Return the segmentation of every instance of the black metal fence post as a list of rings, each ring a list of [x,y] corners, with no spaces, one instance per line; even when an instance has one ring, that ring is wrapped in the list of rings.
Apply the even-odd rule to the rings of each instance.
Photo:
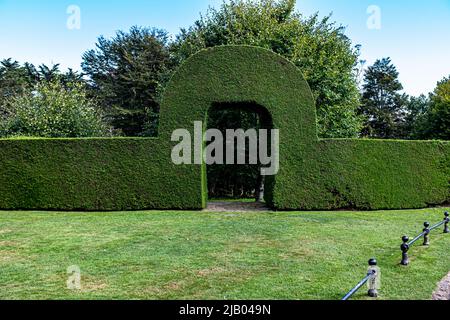
[[[446,234],[450,233],[449,226],[450,219],[449,216],[449,212],[446,212],[444,213],[445,217],[444,221],[445,221],[444,229],[444,233]]]
[[[444,224],[444,233],[446,234],[450,233],[449,228],[450,219],[449,217],[449,213],[445,211],[444,215],[444,219],[438,223],[432,226],[429,222],[425,222],[423,232],[410,241],[407,236],[402,237],[403,243],[401,246],[402,254],[402,258],[401,265],[407,266],[410,262],[408,255],[410,248],[418,241],[422,238],[424,238],[423,246],[430,246],[430,238],[431,232],[437,229],[442,227]]]
[[[366,284],[368,283],[369,287],[368,296],[374,298],[378,298],[378,280],[380,275],[379,270],[377,266],[377,259],[370,259],[368,263],[369,263],[369,267],[368,272],[364,279],[363,279],[351,290],[346,294],[342,301],[347,301]]]
[[[409,261],[408,252],[410,248],[409,243],[408,245],[409,239],[409,237],[405,236],[403,236],[402,239],[403,243],[401,246],[402,254],[402,258],[401,265],[405,266],[409,265]]]
[[[375,259],[370,259],[369,262],[369,273],[371,273],[372,274],[370,279],[369,280],[369,287],[368,296],[372,298],[377,298],[378,296],[378,287],[377,289],[379,274],[377,266],[377,260]]]
[[[425,228],[423,229],[424,235],[424,241],[423,245],[425,246],[429,246],[430,244],[430,231],[429,226],[430,228],[430,224],[429,222],[425,222],[424,225]]]

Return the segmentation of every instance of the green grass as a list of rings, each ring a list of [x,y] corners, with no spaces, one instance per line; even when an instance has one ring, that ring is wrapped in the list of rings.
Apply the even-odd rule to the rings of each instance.
[[[443,209],[406,211],[350,212],[238,213],[166,212],[89,213],[24,212],[0,212],[0,299],[339,299],[366,274],[368,258],[378,258],[382,274],[381,299],[430,299],[437,283],[450,271],[450,235],[442,235],[442,229],[432,234],[432,245],[428,248],[417,246],[411,250],[412,265],[408,267],[399,267],[401,236],[405,234],[414,235],[420,231],[424,221],[439,222],[443,217]],[[82,291],[71,291],[66,288],[67,266],[78,265],[82,272]],[[364,300],[365,289],[354,298]]]

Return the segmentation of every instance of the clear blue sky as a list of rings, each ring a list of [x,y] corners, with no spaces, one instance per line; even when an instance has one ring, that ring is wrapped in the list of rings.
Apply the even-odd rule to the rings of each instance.
[[[98,35],[112,36],[116,30],[126,30],[133,25],[138,25],[163,28],[174,34],[178,33],[179,29],[190,25],[210,6],[219,6],[223,0],[70,0],[0,0],[0,59],[11,57],[21,62],[29,61],[35,64],[46,63],[60,63],[63,68],[71,67],[80,70],[81,54],[94,46]],[[397,66],[406,92],[415,95],[432,91],[437,81],[450,74],[450,0],[298,0],[297,9],[308,16],[317,11],[323,16],[333,11],[333,19],[347,28],[347,35],[352,39],[353,43],[362,45],[362,58],[370,64],[378,58],[389,56]],[[77,5],[81,10],[81,29],[72,30],[67,29],[67,9],[69,5]],[[368,29],[367,24],[368,17],[367,8],[371,5],[377,5],[381,11],[381,29]]]

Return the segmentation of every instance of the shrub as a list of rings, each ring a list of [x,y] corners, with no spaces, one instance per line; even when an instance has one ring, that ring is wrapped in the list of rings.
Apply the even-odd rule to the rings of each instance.
[[[72,83],[66,88],[58,81],[53,82],[37,84],[34,91],[30,93],[26,93],[12,98],[11,105],[11,114],[6,117],[2,122],[0,136],[25,136],[58,138],[71,137],[97,137],[106,135],[106,127],[102,120],[101,116],[95,103],[87,98],[84,88],[81,84]]]

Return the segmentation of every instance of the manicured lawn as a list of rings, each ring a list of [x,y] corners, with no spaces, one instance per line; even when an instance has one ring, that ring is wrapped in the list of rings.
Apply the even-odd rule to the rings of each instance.
[[[450,235],[442,235],[442,228],[432,234],[430,248],[415,246],[411,252],[412,265],[406,268],[399,266],[401,237],[404,233],[414,235],[420,231],[425,220],[437,222],[443,219],[444,209],[375,212],[329,212],[245,213],[236,214],[191,212],[78,213],[20,212],[0,212],[0,299],[339,299],[365,275],[369,258],[377,257],[382,271],[381,299],[429,299],[437,284],[450,270]],[[67,267],[78,264],[82,273],[82,291],[73,291],[66,289]],[[355,298],[365,299],[363,291]]]

